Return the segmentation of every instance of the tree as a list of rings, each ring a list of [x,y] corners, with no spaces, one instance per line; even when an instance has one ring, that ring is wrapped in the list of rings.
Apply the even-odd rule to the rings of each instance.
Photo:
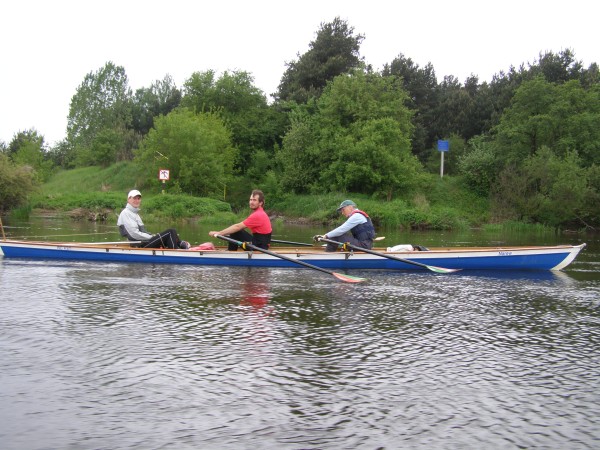
[[[597,125],[600,121],[600,88],[596,87],[588,90],[582,88],[580,82],[575,80],[559,85],[549,83],[542,77],[538,77],[533,80],[525,82],[517,89],[511,107],[506,110],[499,124],[495,129],[497,143],[503,150],[503,157],[506,161],[518,164],[544,146],[548,147],[558,155],[563,156],[569,151],[577,151],[581,158],[584,166],[600,163],[600,129]]]
[[[19,165],[10,160],[7,154],[3,152],[0,155],[0,211],[7,211],[25,204],[29,196],[35,191],[37,184],[35,173],[32,167],[27,165]]]
[[[136,156],[135,160],[145,173],[148,184],[156,182],[159,169],[169,168],[171,177],[184,191],[195,195],[221,198],[224,186],[228,183],[232,174],[233,164],[236,154],[231,142],[231,135],[219,117],[212,113],[202,113],[198,114],[186,109],[177,109],[166,115],[156,118],[154,127],[145,138]]]
[[[124,146],[123,134],[113,129],[103,129],[97,133],[97,134],[91,145],[91,153],[93,156],[92,164],[98,164],[104,167],[107,167],[116,161],[117,152]]]
[[[265,95],[261,90],[254,86],[254,78],[248,73],[243,71],[225,72],[217,79],[213,71],[195,72],[184,84],[184,95],[181,105],[189,108],[198,113],[203,112],[212,112],[219,115],[231,131],[233,142],[239,151],[239,158],[236,162],[236,167],[241,174],[246,173],[254,164],[254,157],[257,151],[263,151],[273,156],[273,147],[281,142],[279,136],[283,134],[286,119],[284,115],[268,105]]]
[[[545,80],[551,83],[564,83],[571,80],[581,80],[584,71],[582,62],[576,60],[573,50],[569,49],[565,49],[556,54],[550,52],[540,53],[538,61],[530,66],[530,79],[540,74],[544,76]]]
[[[284,192],[304,193],[319,189],[318,182],[321,169],[320,161],[323,153],[319,148],[318,139],[318,129],[316,125],[317,117],[313,117],[301,110],[297,109],[291,112],[291,129],[284,135],[282,146],[275,154],[278,169],[279,182]]]
[[[154,118],[158,116],[167,114],[180,105],[182,97],[181,90],[178,89],[170,75],[166,75],[162,80],[157,80],[151,84],[150,88],[141,88],[136,91],[132,101],[132,126],[135,131],[142,135],[146,135],[153,126]]]
[[[109,61],[106,65],[95,73],[90,72],[85,77],[83,82],[77,89],[76,94],[72,97],[70,105],[67,128],[67,143],[77,152],[84,150],[91,151],[93,142],[99,132],[105,129],[110,129],[122,134],[125,142],[126,129],[131,128],[131,91],[128,86],[128,80],[123,67],[115,65]]]
[[[340,74],[349,73],[360,66],[362,61],[359,55],[360,45],[364,38],[363,34],[354,35],[354,28],[349,26],[347,22],[337,17],[331,23],[321,23],[315,40],[310,42],[308,51],[302,55],[298,54],[298,60],[286,63],[287,68],[283,75],[277,93],[273,96],[279,101],[293,101],[299,103],[305,103],[312,97],[318,98],[328,82]]]
[[[348,138],[342,141],[346,143],[338,148],[335,161],[323,173],[332,183],[332,188],[348,192],[358,192],[372,194],[390,201],[396,191],[409,192],[419,181],[422,168],[417,159],[411,154],[409,137],[403,132],[396,121],[390,117],[371,119],[359,122],[351,128]]]
[[[511,168],[510,175],[506,169],[495,193],[496,203],[502,203],[511,207],[517,214],[518,218],[557,227],[572,222],[574,217],[580,216],[582,211],[588,210],[585,200],[588,190],[588,179],[586,169],[582,168],[576,152],[570,152],[562,157],[555,155],[550,148],[543,146],[534,154],[527,157],[519,169]]]
[[[499,161],[497,149],[494,146],[485,136],[477,136],[468,141],[468,149],[466,153],[458,158],[458,164],[459,172],[463,177],[470,188],[479,195],[488,196],[497,178],[501,165]]]
[[[397,188],[408,189],[415,185],[422,168],[410,150],[410,135],[412,131],[411,114],[405,104],[407,97],[398,78],[365,73],[357,69],[353,74],[338,76],[330,83],[314,106],[298,107],[294,114],[290,131],[285,136],[283,146],[277,154],[281,169],[282,186],[298,193],[315,191],[346,190],[381,196],[390,199]]]
[[[381,75],[400,77],[404,88],[408,94],[407,105],[414,113],[412,121],[414,130],[411,142],[412,152],[424,161],[428,150],[432,147],[437,137],[442,136],[436,133],[434,127],[430,126],[435,121],[436,108],[438,103],[439,89],[434,69],[431,63],[422,68],[411,59],[400,54],[389,64],[384,65]]]
[[[16,134],[13,138],[8,147],[8,154],[13,162],[18,166],[25,166],[30,168],[34,177],[37,181],[46,181],[52,173],[53,165],[47,154],[43,136],[39,135],[35,129],[31,129]]]

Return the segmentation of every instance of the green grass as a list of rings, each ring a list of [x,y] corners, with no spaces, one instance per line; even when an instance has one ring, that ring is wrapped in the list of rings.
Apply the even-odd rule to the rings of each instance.
[[[483,225],[482,229],[487,232],[494,232],[525,233],[542,235],[546,235],[549,233],[554,233],[557,231],[554,227],[550,227],[542,224],[533,224],[511,221],[495,224],[487,224]]]
[[[43,195],[50,196],[60,196],[68,194],[75,194],[85,192],[110,192],[119,193],[124,197],[129,190],[140,186],[141,182],[140,176],[134,165],[130,162],[121,162],[107,168],[93,167],[88,167],[62,171],[55,174],[48,182],[43,185]]]
[[[351,199],[363,210],[367,212],[377,227],[405,229],[461,229],[486,224],[489,220],[489,201],[469,192],[459,178],[449,177],[440,178],[432,175],[418,193],[399,192],[389,201],[358,194],[344,193],[325,193],[317,195],[301,195],[287,194],[278,198],[272,197],[266,192],[266,210],[280,220],[290,220],[328,225],[339,223],[340,217],[336,210],[342,200]],[[162,187],[157,180],[156,186],[140,188],[142,186],[139,174],[131,162],[122,162],[106,168],[94,167],[80,168],[56,173],[31,200],[29,208],[61,210],[85,209],[111,211],[117,215],[126,203],[126,193],[131,189],[139,187],[143,194],[143,208],[145,220],[156,218],[184,219],[193,218],[204,223],[234,223],[247,215],[247,198],[227,199],[229,203],[214,199],[196,197],[185,194],[171,194],[167,184],[166,194],[161,193]],[[243,205],[236,214],[232,210],[231,204]]]
[[[57,172],[30,201],[30,208],[61,210],[71,210],[81,208],[95,211],[104,210],[112,210],[118,213],[125,206],[127,193],[133,188],[137,188],[139,184],[137,180],[138,175],[132,164],[123,162],[107,168],[89,167]],[[201,220],[206,217],[217,217],[221,220],[231,220],[233,215],[229,204],[218,200],[190,196],[183,194],[174,195],[161,193],[161,188],[158,184],[154,190],[148,189],[143,191],[143,208],[145,214],[150,220],[154,217],[165,217],[174,219],[194,217]]]
[[[460,179],[448,177],[442,178],[431,176],[427,181],[427,185],[422,187],[421,193],[400,193],[390,201],[385,201],[358,194],[340,193],[328,193],[320,195],[287,195],[282,199],[267,200],[268,206],[287,215],[298,218],[303,218],[312,222],[329,225],[340,221],[336,209],[343,200],[352,199],[363,210],[367,212],[377,227],[407,229],[464,229],[486,223],[489,219],[489,203],[487,199],[478,197],[467,190]]]

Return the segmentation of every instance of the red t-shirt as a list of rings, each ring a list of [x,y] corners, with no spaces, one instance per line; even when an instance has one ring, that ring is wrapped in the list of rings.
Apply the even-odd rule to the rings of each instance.
[[[244,225],[250,229],[252,233],[264,234],[268,234],[272,233],[272,229],[269,217],[268,216],[262,207],[259,207],[246,218],[243,222]]]

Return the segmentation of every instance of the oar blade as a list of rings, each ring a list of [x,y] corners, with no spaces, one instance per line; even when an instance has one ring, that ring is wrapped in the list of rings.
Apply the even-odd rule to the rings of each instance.
[[[427,265],[426,267],[430,270],[437,273],[451,273],[456,272],[462,270],[460,269],[453,269],[445,268],[434,266]]]
[[[345,282],[354,283],[358,283],[366,281],[366,279],[360,277],[342,274],[340,273],[332,272],[332,276],[333,275],[338,279]]]

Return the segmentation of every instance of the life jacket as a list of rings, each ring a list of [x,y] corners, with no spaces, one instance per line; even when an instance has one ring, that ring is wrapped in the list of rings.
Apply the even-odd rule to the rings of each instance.
[[[358,213],[363,215],[367,220],[366,222],[356,226],[350,230],[354,238],[361,242],[372,242],[376,235],[375,229],[369,216],[364,212],[357,209],[353,211],[352,215]]]

